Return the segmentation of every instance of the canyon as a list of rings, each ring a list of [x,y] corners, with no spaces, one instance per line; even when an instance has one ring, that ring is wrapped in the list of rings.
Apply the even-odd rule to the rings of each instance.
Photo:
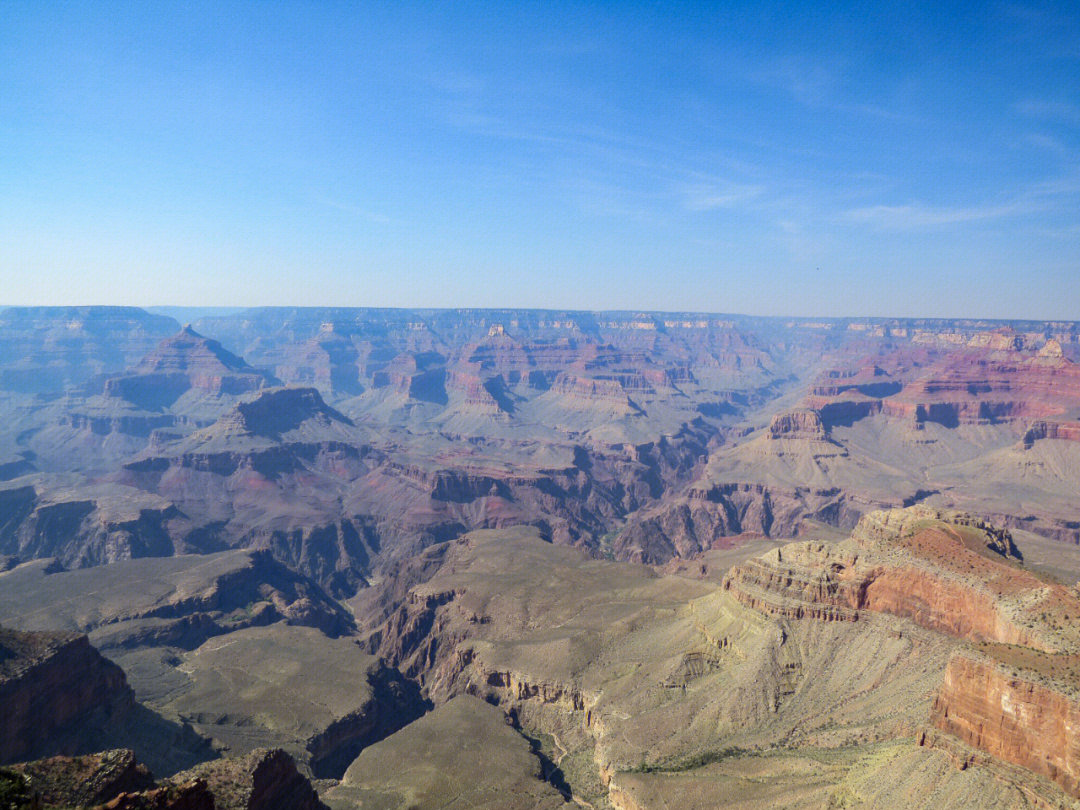
[[[184,325],[161,313],[121,307],[2,308],[0,316],[0,726],[0,777],[26,800],[46,806],[380,808],[467,806],[539,808],[782,807],[973,807],[1072,807],[1080,803],[1080,366],[1080,324],[956,319],[787,319],[689,313],[267,308],[197,315]],[[93,771],[102,789],[71,797],[72,774]]]

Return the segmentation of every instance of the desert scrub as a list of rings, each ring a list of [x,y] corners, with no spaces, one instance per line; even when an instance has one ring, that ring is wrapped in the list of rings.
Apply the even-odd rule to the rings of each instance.
[[[829,795],[827,802],[825,806],[825,810],[848,810],[861,804],[861,799],[851,788],[845,785],[840,785],[834,792]]]
[[[648,763],[643,760],[639,766],[629,769],[626,773],[669,773],[689,771],[735,757],[741,756],[753,752],[736,746],[732,746],[722,749],[702,752],[683,759],[666,761],[661,763]]]

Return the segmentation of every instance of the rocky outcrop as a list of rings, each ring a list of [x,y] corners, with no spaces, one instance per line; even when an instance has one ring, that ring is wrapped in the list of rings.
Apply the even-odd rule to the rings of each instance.
[[[827,431],[820,414],[816,411],[808,409],[782,412],[773,416],[766,435],[771,439],[799,438],[816,439],[827,439]]]
[[[769,614],[788,617],[857,621],[862,610],[905,617],[926,628],[966,639],[1024,645],[1053,652],[1068,642],[1065,635],[1046,622],[1032,622],[1037,613],[1069,603],[1080,609],[1080,602],[1062,586],[1049,584],[1008,563],[1015,549],[1008,533],[963,515],[913,507],[908,510],[880,511],[866,516],[855,529],[853,540],[833,546],[818,542],[794,543],[735,566],[724,579],[723,587],[743,603]]]
[[[193,780],[181,784],[158,787],[135,793],[124,792],[94,810],[215,810],[214,796],[207,788],[206,783],[201,780]]]
[[[298,428],[304,423],[309,421],[324,426],[336,422],[352,425],[351,419],[326,405],[316,388],[301,387],[272,388],[251,400],[239,403],[233,412],[222,419],[222,428],[233,427],[250,434],[268,437],[276,437]]]
[[[972,586],[910,566],[889,567],[832,551],[823,543],[810,542],[788,546],[742,564],[731,571],[723,585],[744,604],[767,613],[792,618],[858,621],[860,611],[886,613],[907,618],[924,627],[964,638],[1019,644],[1042,645],[1041,641],[1002,611],[993,597]]]
[[[52,493],[29,486],[0,492],[0,524],[7,523],[0,537],[0,553],[12,554],[22,559],[54,557],[67,568],[97,565],[138,557],[167,556],[176,551],[170,523],[180,516],[175,507],[162,499],[132,490],[118,490],[112,493],[87,493],[87,497],[73,497],[71,492]]]
[[[244,757],[213,760],[156,784],[147,769],[137,761],[132,751],[120,749],[73,757],[59,756],[14,765],[0,771],[0,780],[10,781],[21,797],[12,807],[43,810],[81,808],[103,810],[325,810],[308,779],[299,773],[291,757],[279,749],[259,749]]]
[[[1044,439],[1054,439],[1075,442],[1080,442],[1080,422],[1074,421],[1070,422],[1041,420],[1037,420],[1031,423],[1021,439],[1021,444],[1024,449],[1031,449],[1035,442]]]
[[[558,395],[558,403],[564,407],[577,408],[588,408],[598,405],[613,409],[618,413],[626,414],[639,413],[640,409],[629,397],[628,393],[618,379],[610,378],[588,377],[568,372],[561,372],[554,378],[549,391],[549,395]]]
[[[28,790],[45,806],[79,807],[96,805],[110,800],[123,792],[140,792],[153,787],[153,779],[148,769],[136,760],[134,752],[122,748],[93,754],[71,757],[58,756],[15,765],[10,768],[24,777]]]
[[[676,558],[687,559],[702,551],[736,544],[740,535],[753,536],[788,537],[797,536],[807,518],[846,528],[853,528],[867,507],[851,500],[839,489],[788,488],[749,483],[716,483],[700,482],[691,486],[684,496],[666,499],[655,507],[642,510],[630,516],[624,527],[611,542],[616,558],[651,564],[661,564]]]
[[[134,696],[121,669],[101,656],[83,635],[50,633],[26,633],[0,628],[0,706],[4,707],[4,722],[0,726],[0,763],[15,762],[69,747],[79,747],[73,741],[93,733],[93,728],[134,707]]]
[[[399,355],[382,369],[372,372],[372,385],[376,388],[388,388],[394,392],[413,400],[445,405],[447,403],[446,380],[447,374],[442,355],[435,352],[407,352]]]
[[[326,810],[309,780],[299,773],[291,756],[281,749],[258,749],[243,757],[210,761],[171,778],[173,784],[197,780],[203,780],[214,797],[214,805],[217,810]]]
[[[941,689],[934,703],[932,721],[935,727],[1001,759],[1025,767],[1054,781],[1074,797],[1080,797],[1080,699],[1039,681],[1033,674],[986,659],[958,653],[950,660]]]

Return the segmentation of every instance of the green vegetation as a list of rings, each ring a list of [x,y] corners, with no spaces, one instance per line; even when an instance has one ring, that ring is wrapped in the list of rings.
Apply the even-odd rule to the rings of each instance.
[[[703,751],[686,758],[658,763],[648,763],[643,760],[640,765],[627,771],[629,773],[672,773],[689,771],[731,758],[745,755],[754,752],[735,746],[731,746],[722,749],[710,751]]]

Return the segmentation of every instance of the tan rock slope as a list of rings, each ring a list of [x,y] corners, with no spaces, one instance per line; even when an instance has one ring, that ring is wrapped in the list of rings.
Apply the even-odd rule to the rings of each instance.
[[[579,800],[600,808],[716,807],[893,807],[897,795],[913,807],[1067,807],[1076,790],[1073,717],[1079,602],[1075,590],[1026,568],[1012,535],[988,522],[956,512],[913,507],[869,514],[846,541],[802,541],[754,556],[750,544],[720,584],[657,575],[651,568],[588,559],[574,549],[558,549],[525,530],[473,533],[447,546],[436,573],[411,589],[401,608],[368,638],[369,647],[417,678],[437,705],[465,693],[496,703],[556,768],[558,781]]]
[[[465,695],[453,698],[402,731],[365,750],[347,770],[341,784],[327,793],[326,802],[334,810],[346,810],[357,807],[373,810],[433,810],[437,808],[456,807],[495,810],[555,810],[566,807],[566,801],[543,776],[540,763],[525,739],[507,724],[503,711],[474,697]]]
[[[724,580],[724,588],[742,602],[771,615],[857,622],[869,613],[886,613],[906,618],[923,627],[969,641],[952,655],[932,711],[932,725],[998,758],[1048,777],[1074,796],[1080,796],[1080,703],[1080,597],[1077,590],[1021,568],[1009,533],[966,515],[917,507],[902,511],[872,513],[862,520],[850,540],[832,547],[811,543],[791,544],[735,567]]]

